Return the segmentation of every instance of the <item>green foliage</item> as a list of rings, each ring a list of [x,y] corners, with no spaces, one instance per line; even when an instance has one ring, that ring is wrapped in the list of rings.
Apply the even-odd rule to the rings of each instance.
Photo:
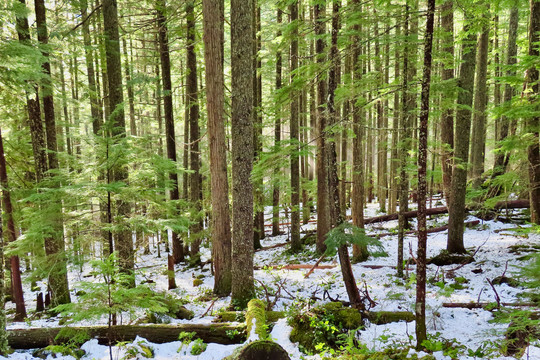
[[[346,346],[350,330],[354,330],[353,333],[363,325],[361,314],[356,309],[346,308],[339,302],[332,302],[304,312],[297,310],[293,312],[289,319],[289,324],[293,327],[290,337],[292,342],[298,342],[301,350],[308,353],[331,349],[337,349],[341,346]]]
[[[190,351],[191,355],[199,355],[206,350],[207,346],[208,345],[201,340],[203,339],[196,339],[193,343]]]
[[[355,245],[367,247],[371,256],[376,257],[383,257],[387,255],[381,242],[374,238],[367,236],[364,229],[355,226],[347,222],[344,222],[330,231],[325,242],[327,249],[325,253],[328,256],[334,256],[337,254],[338,248],[342,246]]]
[[[449,357],[452,359],[459,359],[460,355],[465,351],[466,347],[458,343],[455,339],[449,340],[442,338],[440,333],[438,332],[434,335],[428,333],[428,338],[422,342],[422,345],[427,351],[432,352],[442,351],[444,355]]]
[[[137,360],[152,359],[154,356],[154,350],[145,340],[141,340],[135,343],[120,343],[118,346],[125,349],[125,355],[120,360],[128,360],[133,359]]]
[[[132,282],[133,275],[120,272],[115,252],[104,260],[97,260],[92,262],[93,271],[91,273],[97,281],[87,281],[79,283],[79,287],[83,292],[77,302],[57,306],[54,310],[64,316],[70,316],[70,322],[100,319],[105,316],[109,316],[109,322],[113,314],[127,313],[133,318],[140,309],[158,313],[165,313],[169,311],[161,295],[157,294],[148,285],[144,284],[133,288],[129,287]]]
[[[183,343],[177,351],[178,352],[184,351],[183,352],[185,356],[187,351],[188,350],[184,350],[184,347],[188,348],[191,343],[190,355],[199,355],[207,349],[207,345],[202,339],[198,338],[194,340],[196,333],[194,332],[181,332],[179,335],[179,340]],[[233,335],[231,338],[235,337]]]
[[[59,353],[65,356],[72,356],[78,359],[82,358],[85,354],[84,350],[80,349],[81,345],[90,339],[88,332],[84,330],[66,327],[61,329],[55,339],[56,344],[53,344],[46,347],[46,351],[47,350],[53,353]]]

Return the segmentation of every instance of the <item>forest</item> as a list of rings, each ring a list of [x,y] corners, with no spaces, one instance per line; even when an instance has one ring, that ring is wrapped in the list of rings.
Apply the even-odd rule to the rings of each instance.
[[[0,359],[124,359],[540,359],[540,71],[540,0],[69,0],[2,0],[0,8],[0,191]]]

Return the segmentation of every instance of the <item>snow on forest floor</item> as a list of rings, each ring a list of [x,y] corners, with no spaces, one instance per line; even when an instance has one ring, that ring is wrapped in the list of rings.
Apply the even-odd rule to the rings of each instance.
[[[507,324],[490,322],[493,313],[482,309],[442,308],[442,302],[495,302],[495,294],[487,281],[505,273],[510,277],[519,270],[516,266],[525,266],[526,262],[516,260],[518,256],[509,252],[509,247],[515,245],[538,244],[540,240],[539,234],[522,235],[500,230],[518,226],[494,221],[483,221],[480,225],[465,231],[464,239],[466,248],[475,252],[475,262],[464,266],[451,265],[440,268],[434,265],[428,265],[428,278],[441,275],[455,268],[454,275],[468,280],[464,288],[451,291],[432,284],[427,287],[426,319],[429,334],[439,333],[441,338],[455,340],[473,351],[483,346],[502,342]],[[366,262],[352,266],[359,287],[367,286],[370,296],[377,304],[372,310],[377,311],[414,311],[415,295],[414,284],[401,281],[395,277],[395,265],[397,253],[397,235],[380,238],[389,257],[371,258]],[[348,300],[338,265],[330,269],[318,269],[307,279],[303,279],[307,269],[295,270],[264,269],[255,271],[256,285],[263,284],[269,288],[275,288],[278,283],[284,284],[283,296],[277,300],[274,310],[288,310],[297,302],[314,296],[322,298],[324,289],[334,299]],[[213,286],[213,278],[210,274],[209,267],[185,269],[182,264],[176,267],[176,283],[179,288],[171,291],[188,301],[187,307],[195,313],[194,320],[172,320],[171,323],[210,323],[219,309],[228,307],[231,298],[223,298],[212,302],[195,300],[203,294],[209,294]],[[379,349],[398,344],[409,344],[415,331],[415,322],[401,322],[382,325],[369,325],[359,333],[359,340],[370,348]],[[190,355],[191,344],[178,351],[182,344],[178,341],[164,344],[152,344],[155,359],[220,359],[231,354],[238,345],[208,344],[206,351],[199,355]],[[162,248],[162,258],[157,257],[153,247],[151,255],[137,254],[138,282],[152,279],[157,291],[167,291],[166,254]],[[317,259],[313,245],[298,256],[287,255],[285,247],[256,252],[254,262],[256,266],[275,265],[284,265],[292,263],[314,264]],[[273,328],[271,337],[289,352],[291,359],[319,359],[319,356],[306,356],[287,338],[291,329],[283,318]],[[82,346],[86,353],[83,359],[109,359],[108,347],[97,344],[97,340],[90,340]],[[428,257],[434,256],[446,247],[447,231],[428,235]],[[23,323],[8,323],[8,329],[58,326],[59,318],[30,320]],[[501,302],[519,302],[518,294],[524,290],[503,284],[495,286]],[[89,266],[85,266],[82,273],[75,267],[71,267],[69,276],[73,300],[80,281],[88,281]],[[368,234],[384,233],[397,228],[397,220],[366,226]],[[409,252],[416,254],[416,236],[410,235],[405,238],[405,258],[410,257]],[[35,294],[25,281],[25,298],[28,311],[35,309]],[[540,359],[540,343],[528,347],[522,359]],[[287,235],[271,237],[267,234],[267,238],[261,242],[264,247],[286,242]],[[440,226],[447,223],[448,217],[444,215],[428,219],[428,226]],[[33,359],[32,351],[16,351],[9,359]],[[120,359],[125,355],[126,347],[115,346],[113,353],[114,359]],[[365,217],[377,216],[377,204],[368,204]],[[197,287],[193,287],[193,278],[204,275],[203,284]],[[311,223],[300,228],[302,232],[316,229],[315,223]],[[210,253],[209,248],[203,248],[202,262],[209,259]],[[336,257],[320,264],[338,264]],[[439,352],[435,352],[436,359],[450,359]],[[380,268],[372,269],[364,265],[384,265]],[[95,325],[100,322],[93,321],[77,325]],[[56,359],[73,359],[73,357],[59,355]],[[265,297],[261,285],[259,297]],[[42,292],[46,284],[40,283]],[[468,221],[476,219],[469,215]],[[498,359],[513,359],[502,356]],[[8,309],[14,306],[9,302]]]

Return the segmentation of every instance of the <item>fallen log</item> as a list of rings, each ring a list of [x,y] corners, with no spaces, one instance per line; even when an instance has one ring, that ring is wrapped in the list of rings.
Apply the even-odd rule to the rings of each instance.
[[[476,303],[470,302],[472,303],[443,303],[442,306],[446,308],[456,308],[477,309],[489,307],[496,305],[495,303],[491,302],[492,303],[484,302]],[[536,304],[534,303],[501,303],[502,306],[515,307],[527,307],[536,306]]]
[[[517,209],[528,208],[530,207],[530,203],[528,199],[517,199],[519,200],[500,201],[495,204],[494,209],[500,210],[501,209],[507,209],[505,208],[512,209]]]
[[[142,337],[153,343],[163,343],[177,341],[180,333],[185,332],[196,332],[195,338],[199,338],[208,343],[229,344],[235,344],[242,343],[246,339],[245,328],[245,324],[235,324],[222,323],[220,324],[182,324],[120,325],[112,326],[110,330],[107,326],[75,327],[70,327],[70,329],[81,331],[86,331],[91,338],[97,338],[100,344],[107,345],[110,339],[112,344],[123,341],[132,341],[138,336]],[[24,349],[43,348],[56,343],[55,338],[63,327],[55,327],[53,328],[36,328],[8,330],[8,342],[10,347],[14,349]],[[62,339],[57,342],[62,344]]]
[[[448,229],[448,225],[443,226],[427,229],[427,233],[433,233],[440,232],[444,231]],[[472,227],[477,225],[481,223],[480,222],[479,220],[475,220],[467,222],[464,223],[466,227]],[[379,238],[387,236],[398,235],[395,233],[383,233],[381,234],[377,234],[376,237]],[[413,230],[405,232],[406,235],[415,234],[417,233],[417,230]]]
[[[265,247],[261,247],[260,249],[255,250],[256,252],[261,251],[268,250],[276,248],[284,247],[288,245],[289,243],[290,242],[286,242],[284,243],[280,243]]]
[[[498,210],[505,209],[516,209],[529,208],[530,204],[528,200],[523,200],[518,200],[500,201],[495,204],[494,209]],[[389,221],[393,220],[397,220],[399,215],[398,213],[394,213],[375,217],[367,218],[364,221],[365,224],[369,224]],[[448,213],[448,207],[437,207],[435,208],[426,209],[426,215],[436,215]],[[408,219],[417,217],[418,213],[416,209],[412,211],[408,211],[404,213],[404,217]],[[468,206],[467,210],[474,210],[474,208],[469,208]]]
[[[310,264],[289,264],[287,265],[278,265],[258,266],[254,266],[255,271],[256,270],[260,270],[264,268],[267,269],[288,270],[309,269],[315,268],[316,269],[331,269],[336,267],[338,265],[319,265],[315,266]]]

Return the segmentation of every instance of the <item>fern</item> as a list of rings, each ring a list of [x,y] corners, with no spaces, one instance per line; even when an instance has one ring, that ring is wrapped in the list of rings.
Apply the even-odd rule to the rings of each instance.
[[[384,247],[380,241],[365,234],[365,230],[346,222],[344,222],[330,231],[325,242],[327,248],[325,254],[328,256],[335,256],[339,247],[343,246],[354,245],[363,246],[367,247],[370,255],[374,257],[385,257],[389,255],[384,251]]]

